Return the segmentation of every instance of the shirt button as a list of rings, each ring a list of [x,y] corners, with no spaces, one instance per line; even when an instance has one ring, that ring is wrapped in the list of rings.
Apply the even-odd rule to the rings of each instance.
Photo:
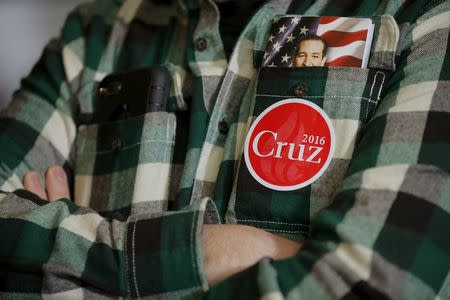
[[[229,129],[229,127],[226,121],[224,120],[223,120],[218,123],[218,127],[219,133],[224,134],[222,135],[226,135],[228,133]]]
[[[196,47],[197,50],[199,51],[203,51],[207,48],[208,44],[208,43],[207,39],[206,39],[202,37],[200,38],[198,38],[195,43]]]
[[[121,149],[122,147],[122,142],[120,138],[116,137],[112,139],[111,147],[113,151],[117,151]]]
[[[299,97],[303,97],[303,96],[307,95],[309,89],[308,88],[305,84],[301,83],[294,89],[294,92],[295,96]]]

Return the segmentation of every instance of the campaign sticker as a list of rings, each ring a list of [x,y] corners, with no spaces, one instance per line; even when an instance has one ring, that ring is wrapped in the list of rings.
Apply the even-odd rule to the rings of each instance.
[[[323,174],[331,162],[335,146],[335,135],[333,126],[330,119],[320,107],[309,101],[302,99],[286,99],[275,103],[263,111],[255,120],[250,128],[245,141],[244,157],[247,166],[251,174],[260,184],[273,190],[286,191],[296,190],[311,184]]]

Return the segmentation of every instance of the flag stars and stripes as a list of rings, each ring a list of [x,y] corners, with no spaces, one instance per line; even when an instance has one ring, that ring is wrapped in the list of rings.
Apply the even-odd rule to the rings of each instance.
[[[308,30],[310,30],[305,26],[304,26],[300,28],[300,36],[302,34],[306,35]]]
[[[283,56],[282,57],[282,62],[281,60],[282,64],[284,62],[289,63],[290,55],[289,57],[287,53]]]
[[[273,62],[272,66],[283,67],[289,67],[295,56],[296,47],[299,40],[307,35],[312,34],[318,35],[326,41],[328,45],[326,66],[361,66],[368,33],[368,27],[373,26],[371,20],[364,18],[360,19],[340,17],[335,19],[316,17],[305,17],[291,16],[289,17],[280,17],[274,18],[264,55],[263,62],[263,66],[267,66]]]
[[[318,22],[310,22],[310,19],[303,17],[277,17],[273,19],[273,23],[264,55],[263,62],[263,66],[267,66],[288,67],[292,60],[292,54],[296,46],[296,42],[298,41],[301,34],[305,35],[308,32],[315,32]]]
[[[295,18],[291,19],[291,24],[298,24],[300,20],[300,17],[293,17]]]
[[[291,33],[287,38],[287,42],[290,43],[294,41],[295,39],[294,35]]]
[[[275,52],[279,52],[282,46],[278,41],[273,45],[273,49]]]

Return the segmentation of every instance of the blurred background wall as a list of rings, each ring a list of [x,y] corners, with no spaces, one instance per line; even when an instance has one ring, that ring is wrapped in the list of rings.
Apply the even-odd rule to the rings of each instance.
[[[30,70],[39,57],[45,44],[53,37],[57,36],[68,12],[80,3],[89,0],[0,0],[0,109],[8,103],[14,90],[18,88],[20,83],[20,79],[27,75]]]

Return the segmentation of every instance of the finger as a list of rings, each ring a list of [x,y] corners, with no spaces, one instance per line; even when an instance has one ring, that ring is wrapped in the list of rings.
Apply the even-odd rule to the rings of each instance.
[[[59,166],[52,166],[47,170],[46,175],[46,185],[47,193],[49,201],[55,201],[62,198],[70,199],[70,194],[66,175],[64,170]]]
[[[34,171],[29,171],[31,172],[27,172],[25,176],[24,175],[23,184],[25,189],[37,195],[41,198],[47,200],[47,196],[43,186],[40,181],[40,178],[38,173]]]

